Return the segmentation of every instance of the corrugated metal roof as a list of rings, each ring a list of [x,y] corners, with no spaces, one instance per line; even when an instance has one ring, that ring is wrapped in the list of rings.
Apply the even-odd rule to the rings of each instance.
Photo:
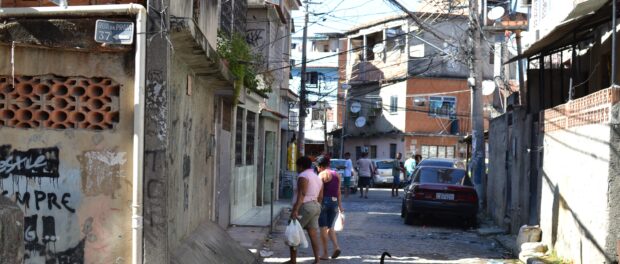
[[[513,62],[519,59],[528,58],[541,53],[556,50],[582,40],[585,36],[590,34],[592,28],[604,22],[611,20],[611,15],[610,8],[606,7],[612,2],[609,0],[590,0],[581,3],[576,6],[566,18],[544,37],[533,44],[519,56],[514,57],[505,63]]]

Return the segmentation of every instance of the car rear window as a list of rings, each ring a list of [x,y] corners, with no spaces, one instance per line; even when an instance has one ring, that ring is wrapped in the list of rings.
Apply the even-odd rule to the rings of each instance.
[[[416,177],[415,182],[424,183],[436,183],[458,185],[472,186],[471,182],[467,176],[464,170],[447,168],[422,168],[418,173]]]
[[[379,169],[392,169],[393,165],[392,166],[393,162],[391,161],[377,161],[376,163],[376,167]]]
[[[343,169],[347,166],[346,165],[344,160],[331,160],[330,168],[331,167],[333,169]]]
[[[454,167],[454,163],[450,161],[446,161],[430,160],[424,160],[420,162],[419,166],[427,166],[442,167],[446,167],[450,168]]]

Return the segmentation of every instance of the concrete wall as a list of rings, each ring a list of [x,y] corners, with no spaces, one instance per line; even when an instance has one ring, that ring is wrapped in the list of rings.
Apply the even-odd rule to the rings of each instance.
[[[84,105],[78,107],[76,101],[86,99],[76,90],[83,85],[87,95],[100,88],[96,85],[72,84],[71,80],[85,78],[94,81],[93,77],[106,78],[120,85],[118,96],[104,97],[112,99],[111,105],[118,104],[118,123],[112,128],[104,128],[100,130],[80,128],[53,129],[44,127],[25,129],[5,126],[0,128],[3,162],[0,184],[3,195],[16,200],[25,213],[25,263],[110,263],[131,261],[131,213],[133,110],[133,57],[131,53],[94,53],[25,48],[15,48],[15,74],[34,76],[53,74],[63,77],[40,77],[47,80],[70,77],[64,85],[50,85],[53,92],[47,93],[45,99],[67,100],[69,106],[61,111],[55,106],[57,111],[49,114],[52,120],[59,121],[63,111],[72,120],[72,116],[86,112],[87,116],[106,109],[85,111]],[[11,75],[10,60],[1,60],[0,65],[0,75]],[[36,104],[47,104],[31,93],[21,89],[21,99],[31,98]],[[13,166],[18,159],[31,166],[32,170],[22,170]],[[8,46],[1,46],[0,53],[6,58],[10,52]],[[28,109],[27,105],[16,104],[17,109]],[[62,86],[70,90],[63,97]]]
[[[541,209],[541,227],[543,231],[543,241],[554,248],[559,256],[570,259],[578,263],[610,263],[604,255],[610,221],[608,217],[609,201],[610,133],[610,126],[603,124],[593,124],[568,129],[544,133],[544,156]]]
[[[170,68],[169,142],[169,179],[168,183],[169,223],[169,230],[170,248],[175,249],[182,240],[195,230],[202,222],[211,220],[212,216],[214,183],[214,175],[213,146],[210,142],[215,135],[214,92],[214,86],[202,78],[194,76],[191,70],[177,57],[173,54],[171,58],[171,63],[176,66]],[[193,80],[192,85],[188,84],[188,76]],[[188,86],[191,86],[191,95],[188,94]]]
[[[613,260],[619,261],[620,256],[613,253],[620,254],[618,247],[620,246],[620,192],[617,190],[620,190],[620,143],[620,126],[618,123],[619,120],[613,120],[611,126],[611,135],[610,154],[609,187],[607,191],[609,203],[607,211],[609,212],[609,221],[607,233],[609,234],[607,238],[605,249]],[[618,114],[620,110],[620,105],[616,104],[613,111]]]
[[[531,172],[530,156],[535,154],[537,148],[531,146],[531,128],[532,124],[531,117],[525,113],[525,109],[518,107],[513,110],[494,119],[490,122],[489,135],[489,167],[486,181],[487,205],[487,212],[494,222],[514,234],[518,233],[519,228],[525,224],[536,224],[538,216],[537,209],[537,202],[530,201],[531,196],[537,197],[539,183],[538,175]]]

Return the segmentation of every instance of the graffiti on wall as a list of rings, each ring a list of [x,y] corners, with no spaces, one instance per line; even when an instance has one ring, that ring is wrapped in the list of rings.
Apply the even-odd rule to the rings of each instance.
[[[59,151],[58,147],[40,148],[34,148],[26,150],[13,149],[12,145],[0,145],[0,191],[2,195],[12,199],[24,210],[24,244],[26,249],[24,259],[26,263],[35,263],[43,261],[56,264],[73,263],[84,263],[84,239],[72,242],[72,234],[68,234],[66,228],[59,232],[58,228],[67,227],[75,217],[77,203],[72,192],[60,186],[59,181]]]
[[[246,32],[246,42],[252,46],[253,47],[260,47],[264,45],[265,43],[263,35],[264,35],[265,30],[263,29],[247,29]]]
[[[58,156],[59,148],[45,148],[31,149],[26,151],[12,150],[11,145],[2,145],[0,148],[0,179],[5,179],[12,175],[18,175],[30,178],[59,178],[58,167],[59,163]]]

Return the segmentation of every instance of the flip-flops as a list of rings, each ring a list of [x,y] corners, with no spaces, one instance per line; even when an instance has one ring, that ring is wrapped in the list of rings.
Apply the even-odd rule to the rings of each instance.
[[[337,249],[336,249],[332,255],[331,258],[334,259],[338,258],[339,254],[340,256],[341,250]]]

